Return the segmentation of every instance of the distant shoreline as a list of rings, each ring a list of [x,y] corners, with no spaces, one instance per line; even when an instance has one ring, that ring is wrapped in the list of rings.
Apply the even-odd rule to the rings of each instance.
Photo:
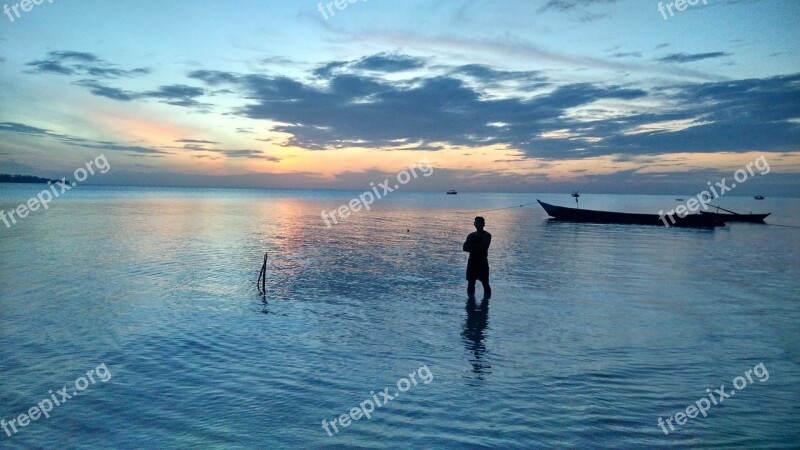
[[[55,183],[61,180],[56,180],[27,175],[20,175],[0,174],[0,183],[11,183],[34,184],[38,184]]]

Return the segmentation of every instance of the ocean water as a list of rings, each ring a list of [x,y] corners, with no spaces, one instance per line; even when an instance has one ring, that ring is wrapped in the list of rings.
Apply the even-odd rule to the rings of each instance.
[[[735,224],[713,230],[550,222],[538,205],[490,211],[541,200],[568,206],[574,202],[568,195],[395,193],[328,229],[319,214],[350,201],[358,192],[128,188],[81,186],[9,228],[0,223],[0,418],[9,422],[65,388],[72,398],[13,433],[0,432],[0,448],[778,448],[800,448],[800,199],[723,198],[721,206],[742,211],[772,212],[767,225]],[[464,240],[477,214],[485,216],[494,241],[490,250],[493,299],[471,308],[466,297]],[[581,207],[653,213],[677,205],[673,197],[584,195]],[[658,424],[724,386],[729,394],[735,381],[743,388],[706,411],[665,433]],[[401,394],[364,417],[326,432],[322,426],[384,391]],[[35,185],[0,185],[0,209],[8,211],[43,188]],[[265,251],[269,253],[266,296],[260,297],[255,283]]]

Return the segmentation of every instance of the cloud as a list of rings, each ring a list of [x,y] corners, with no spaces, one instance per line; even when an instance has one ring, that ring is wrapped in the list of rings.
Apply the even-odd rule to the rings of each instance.
[[[252,102],[234,113],[253,119],[261,119],[282,123],[273,130],[292,134],[288,144],[310,149],[327,149],[351,146],[374,147],[396,147],[398,142],[415,143],[420,147],[431,148],[430,144],[440,142],[467,146],[497,144],[522,146],[533,136],[544,130],[548,122],[555,121],[569,109],[604,99],[635,99],[645,96],[645,91],[617,86],[600,86],[584,83],[561,86],[549,93],[532,99],[489,99],[460,79],[448,76],[435,76],[416,80],[412,83],[387,81],[379,78],[346,74],[331,76],[326,87],[313,85],[285,77],[272,77],[254,74],[247,75],[210,71],[195,71],[188,76],[215,85],[221,83],[230,84]],[[486,67],[466,66],[454,69],[453,73],[471,74],[473,81],[487,81],[494,72],[506,78],[527,81],[543,79],[538,74],[527,72],[496,72]]]
[[[73,84],[86,88],[94,95],[124,102],[150,98],[158,99],[167,104],[205,111],[209,105],[198,101],[198,98],[207,94],[203,89],[182,84],[165,85],[153,90],[142,92],[136,92],[117,87],[109,86],[107,80],[136,77],[150,73],[150,69],[142,68],[127,70],[117,68],[112,64],[91,53],[68,51],[50,51],[45,59],[34,61],[26,65],[34,67],[31,73],[46,73],[67,76],[80,76],[89,77],[77,80]]]
[[[87,139],[64,134],[56,133],[50,130],[45,129],[14,122],[0,122],[0,133],[22,134],[23,135],[49,139],[66,144],[84,148],[127,152],[135,154],[157,157],[171,153],[156,148],[133,145],[126,145],[111,141],[100,141]]]
[[[608,145],[633,154],[681,152],[742,152],[751,150],[774,151],[784,151],[797,150],[800,145],[800,127],[790,121],[800,116],[800,74],[759,79],[749,79],[718,83],[707,83],[673,87],[675,107],[671,110],[655,111],[649,114],[633,115],[603,124],[603,130],[599,132],[608,136],[605,140]],[[631,135],[625,132],[637,127],[672,120],[699,120],[698,125],[678,130],[655,129],[644,133]]]
[[[45,129],[40,128],[26,125],[25,124],[10,122],[0,122],[0,132],[8,132],[28,135],[33,136],[48,136],[52,133]]]
[[[579,8],[585,8],[597,5],[609,5],[618,2],[618,0],[548,0],[545,5],[540,8],[540,11],[555,10],[561,12],[565,12],[572,11]]]
[[[658,61],[670,63],[685,63],[698,61],[708,59],[730,56],[732,55],[726,52],[718,51],[719,52],[700,53],[696,54],[676,53],[668,55],[658,59]]]
[[[190,73],[189,77],[215,87],[224,85],[249,102],[245,106],[234,109],[231,113],[251,119],[269,121],[272,130],[290,134],[286,145],[318,150],[331,150],[346,147],[436,149],[442,145],[472,147],[495,145],[522,150],[528,157],[549,159],[590,157],[617,154],[637,155],[658,153],[769,150],[794,150],[800,142],[800,129],[791,120],[800,117],[800,75],[773,78],[642,87],[596,83],[558,83],[537,72],[504,71],[482,65],[468,65],[451,68],[445,73],[400,80],[384,78],[382,74],[370,75],[343,72],[351,63],[333,61],[321,67],[335,67],[323,84],[286,77],[203,70]],[[523,89],[507,94],[502,98],[486,95],[486,89],[497,87],[500,81],[538,87],[534,96]],[[615,111],[609,104],[640,104],[628,112]],[[659,106],[641,106],[640,99]]]
[[[352,66],[357,69],[384,72],[397,72],[417,69],[422,67],[426,64],[424,59],[398,54],[381,53],[363,58]]]
[[[391,73],[408,71],[425,67],[426,63],[426,59],[397,53],[381,53],[364,57],[358,60],[350,61],[336,61],[325,64],[314,70],[313,74],[323,78],[327,78],[342,73],[375,72]]]
[[[77,81],[74,84],[87,88],[93,95],[104,97],[120,101],[131,101],[140,97],[137,93],[117,88],[109,87],[101,84],[94,80],[86,79]]]
[[[613,71],[616,76],[621,72],[640,74],[654,74],[662,76],[679,77],[683,79],[721,81],[723,77],[677,66],[658,64],[645,64],[604,58],[571,54],[555,51],[528,41],[520,40],[509,35],[495,38],[467,38],[450,35],[427,36],[407,33],[395,34],[384,31],[366,31],[356,34],[336,29],[342,38],[351,41],[362,40],[396,46],[400,45],[406,48],[414,48],[421,52],[464,53],[478,55],[484,54],[495,58],[499,56],[526,60],[530,64],[554,64],[558,66],[586,68]],[[328,71],[338,67],[347,67],[348,61],[336,61],[328,64]]]
[[[222,149],[213,151],[223,154],[228,157],[233,158],[265,159],[266,157],[261,150],[241,149]]]
[[[201,159],[205,158],[215,160],[220,159],[220,155],[230,158],[259,159],[265,160],[271,162],[280,162],[281,158],[265,155],[262,150],[248,149],[228,149],[213,147],[208,147],[205,145],[213,145],[218,143],[213,141],[184,139],[180,139],[173,142],[185,144],[180,147],[171,147],[196,152],[212,153],[216,155],[191,155],[191,157]]]
[[[78,80],[74,84],[87,88],[94,95],[99,96],[119,101],[129,101],[152,98],[159,99],[164,103],[176,106],[192,108],[203,110],[210,105],[197,101],[196,99],[205,95],[205,91],[202,89],[185,85],[175,85],[161,86],[155,90],[143,92],[135,92],[104,85],[95,80],[88,79],[86,80]]]
[[[161,86],[156,90],[142,93],[138,95],[138,98],[156,98],[161,99],[166,103],[172,105],[186,107],[191,107],[206,106],[195,99],[205,95],[205,91],[199,88],[185,85],[175,84],[177,85]]]
[[[800,74],[760,79],[711,81],[701,83],[648,81],[649,85],[565,82],[549,77],[541,71],[511,71],[483,64],[454,66],[428,65],[428,60],[395,53],[381,53],[352,60],[326,62],[296,77],[258,73],[240,73],[210,69],[190,71],[187,78],[203,87],[178,82],[138,93],[108,86],[98,81],[84,79],[75,82],[97,95],[121,101],[156,99],[176,106],[202,108],[199,98],[217,90],[228,91],[237,105],[226,113],[262,122],[273,131],[289,135],[278,144],[314,150],[332,150],[349,147],[388,149],[437,150],[447,147],[494,147],[521,150],[525,157],[545,159],[576,159],[607,155],[638,155],[687,152],[795,151],[800,141]],[[216,149],[217,142],[186,139],[175,141],[184,147],[161,147],[210,152],[230,158],[270,158],[257,149]],[[723,52],[666,55],[661,61],[686,62],[728,55]],[[4,131],[55,137],[50,131],[15,124],[21,128],[7,127]],[[129,152],[159,150],[129,146]],[[90,54],[71,59],[93,61]],[[250,128],[239,128],[237,133],[252,133]]]
[[[611,55],[611,56],[615,58],[623,58],[630,57],[639,58],[643,57],[641,52],[618,52]]]
[[[520,91],[532,90],[546,86],[550,84],[549,78],[540,71],[510,71],[498,70],[482,64],[471,64],[458,67],[449,72],[449,75],[479,83],[483,89],[500,88],[508,84]]]
[[[126,152],[142,156],[161,157],[170,154],[175,154],[160,147],[156,148],[136,145],[128,145],[110,141],[98,141],[57,133],[46,129],[15,122],[0,122],[0,133],[10,133],[42,138],[48,138],[63,143],[83,148]],[[280,162],[281,158],[265,155],[262,150],[246,149],[234,149],[206,148],[205,145],[214,145],[219,143],[214,141],[187,139],[180,139],[173,141],[184,145],[179,147],[167,147],[167,148],[187,150],[193,152],[206,152],[231,158],[260,159],[275,163]],[[219,159],[219,156],[209,155],[190,155],[194,158],[200,158]]]
[[[196,144],[218,144],[218,142],[205,140],[182,139],[181,139],[173,141],[179,143]]]
[[[62,75],[77,75],[108,79],[123,78],[127,78],[150,74],[150,69],[146,68],[138,68],[127,70],[118,68],[97,56],[91,53],[70,51],[50,51],[45,59],[34,61],[26,64],[35,68],[29,72],[36,73],[46,73]]]

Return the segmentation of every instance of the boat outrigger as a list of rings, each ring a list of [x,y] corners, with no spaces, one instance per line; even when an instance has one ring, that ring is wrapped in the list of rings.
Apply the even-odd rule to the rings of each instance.
[[[624,224],[674,226],[681,227],[697,227],[710,228],[724,225],[724,221],[719,218],[708,215],[694,214],[681,217],[676,215],[671,218],[663,217],[656,214],[647,214],[612,212],[563,207],[550,204],[537,200],[549,216],[557,220],[576,222],[611,224]]]
[[[742,214],[713,205],[708,205],[714,208],[727,212],[728,214],[713,212],[701,211],[700,213],[705,216],[715,217],[726,222],[740,222],[759,223],[763,223],[764,219],[772,213],[760,214]]]

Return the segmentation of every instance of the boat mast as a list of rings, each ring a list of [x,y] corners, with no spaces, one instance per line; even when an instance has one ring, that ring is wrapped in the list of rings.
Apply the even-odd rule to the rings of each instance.
[[[576,208],[580,209],[579,208],[579,205],[578,200],[580,196],[579,191],[573,191],[571,195],[575,200],[576,204]]]

